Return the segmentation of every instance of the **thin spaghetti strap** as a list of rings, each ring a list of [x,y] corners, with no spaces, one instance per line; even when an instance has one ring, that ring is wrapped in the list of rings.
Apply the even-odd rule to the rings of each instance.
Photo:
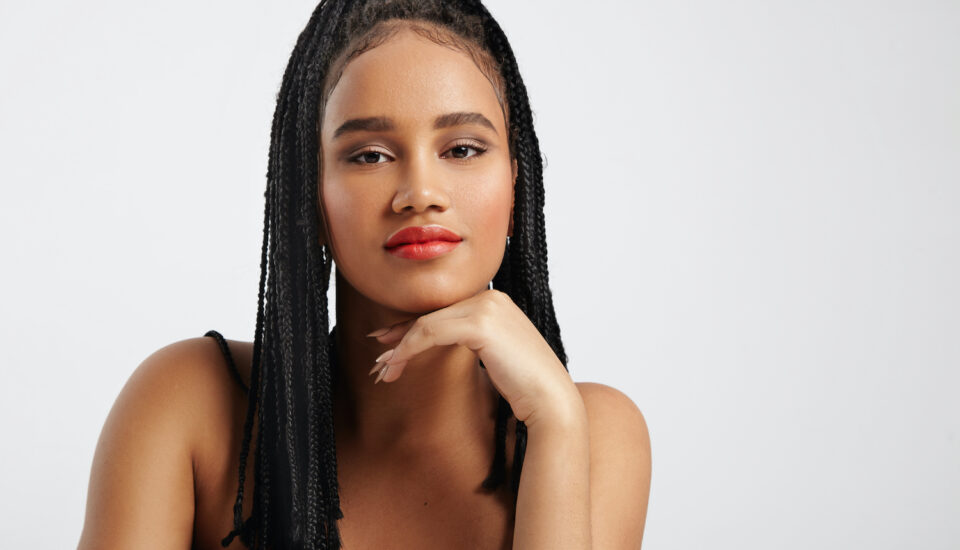
[[[209,330],[204,336],[213,337],[217,342],[225,358],[227,364],[235,380],[241,387],[245,393],[248,393],[248,387],[243,381],[237,368],[234,362],[227,343],[223,336],[217,330]]]

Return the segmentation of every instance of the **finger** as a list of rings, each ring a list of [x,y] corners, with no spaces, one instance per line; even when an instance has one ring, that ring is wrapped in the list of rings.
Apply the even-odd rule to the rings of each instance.
[[[375,336],[367,335],[374,338],[379,342],[385,344],[392,344],[399,341],[416,321],[421,318],[438,319],[462,317],[466,315],[464,309],[470,307],[471,303],[471,299],[467,299],[433,311],[418,317],[390,326],[386,332],[380,335]]]
[[[397,366],[385,365],[379,377],[381,381],[387,382],[391,382],[397,379],[402,374],[402,370],[406,367],[407,361],[399,364]],[[387,377],[392,374],[392,375],[388,381]]]
[[[397,364],[430,347],[440,345],[462,344],[475,351],[480,348],[482,340],[476,329],[476,322],[480,313],[489,310],[492,298],[491,291],[486,291],[424,315],[416,319],[393,349],[393,354],[385,361],[392,364]],[[471,325],[463,326],[463,320],[472,321]],[[450,324],[446,322],[459,319],[459,323]],[[451,328],[460,330],[461,332],[450,332]],[[467,332],[462,332],[466,328]]]
[[[373,335],[378,331],[374,331],[366,336],[375,338],[380,343],[390,344],[400,340],[409,328],[415,322],[417,318],[413,318],[403,322],[397,323],[386,328],[387,330],[383,334]]]
[[[390,382],[394,381],[401,376],[409,360],[421,353],[435,346],[447,346],[457,344],[464,345],[471,349],[479,348],[479,341],[476,326],[471,315],[453,318],[438,318],[426,319],[415,325],[406,333],[401,341],[393,348],[393,352],[385,362],[390,365],[390,369],[382,381]]]

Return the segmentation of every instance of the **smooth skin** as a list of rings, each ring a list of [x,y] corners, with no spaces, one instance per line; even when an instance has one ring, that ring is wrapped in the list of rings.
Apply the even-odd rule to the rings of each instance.
[[[511,225],[516,166],[508,154],[506,124],[492,85],[467,55],[404,31],[350,61],[330,96],[321,126],[321,239],[331,246],[337,265],[337,330],[342,384],[334,401],[341,503],[345,518],[339,522],[345,548],[558,548],[639,549],[644,529],[651,476],[650,444],[646,423],[638,407],[621,391],[598,383],[575,383],[534,326],[504,292],[486,289],[502,259]],[[216,345],[210,338],[190,338],[158,350],[140,365],[119,395],[101,434],[92,468],[86,520],[78,548],[219,548],[219,540],[231,529],[246,397],[229,375]],[[508,487],[492,495],[476,489],[489,470],[498,391],[528,425],[528,439],[515,520]],[[403,260],[384,251],[383,243],[397,228],[438,223],[456,231],[464,240],[451,252],[429,260]],[[332,135],[346,120],[373,117],[389,118],[393,127]],[[248,384],[252,343],[229,341],[242,377]],[[473,121],[436,129],[435,119],[451,113],[479,113],[492,127]],[[377,357],[394,348],[395,362],[379,384],[369,373]],[[250,513],[253,479],[252,461],[248,465],[244,518]],[[508,424],[508,465],[512,462],[514,421]],[[392,330],[376,338],[366,335],[384,327]]]

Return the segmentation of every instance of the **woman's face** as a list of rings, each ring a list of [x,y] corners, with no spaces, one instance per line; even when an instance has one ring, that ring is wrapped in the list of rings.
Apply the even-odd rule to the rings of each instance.
[[[420,313],[434,310],[469,297],[486,288],[501,264],[512,216],[515,164],[511,162],[504,117],[492,85],[468,55],[437,44],[403,28],[395,36],[349,61],[328,100],[321,124],[321,201],[335,261],[342,277],[366,298],[398,311]],[[385,246],[391,236],[405,227],[439,224],[460,236],[459,244],[406,246],[390,250]],[[428,258],[410,258],[417,250],[444,249],[448,251]]]

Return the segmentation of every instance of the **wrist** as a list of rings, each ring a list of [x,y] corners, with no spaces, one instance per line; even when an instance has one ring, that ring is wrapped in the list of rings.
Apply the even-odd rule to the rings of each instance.
[[[527,427],[528,432],[558,431],[565,432],[587,427],[587,418],[586,409],[579,391],[572,380],[569,385],[557,391],[551,392],[549,398],[544,400],[539,406],[535,408],[524,422]]]

